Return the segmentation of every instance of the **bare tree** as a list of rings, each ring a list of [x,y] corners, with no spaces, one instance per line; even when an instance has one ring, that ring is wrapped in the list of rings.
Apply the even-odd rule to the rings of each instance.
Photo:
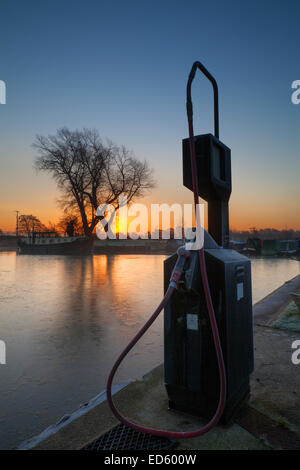
[[[36,216],[23,214],[19,216],[19,232],[22,233],[27,234],[25,235],[29,236],[35,231],[44,231],[47,229],[46,228],[40,221]]]
[[[97,131],[87,129],[72,131],[66,128],[58,129],[56,136],[37,136],[34,146],[39,151],[39,155],[35,162],[36,169],[50,172],[56,181],[61,192],[60,204],[66,213],[71,212],[77,212],[80,216],[84,233],[90,236],[101,217],[97,216],[96,212],[99,205],[104,204],[112,204],[117,212],[119,205],[119,196],[126,196],[128,204],[144,195],[146,191],[154,187],[153,172],[149,167],[146,161],[142,162],[135,158],[132,153],[123,146],[119,147],[110,142],[104,145]]]
[[[68,228],[71,227],[73,228],[73,233],[76,234],[82,234],[83,232],[81,223],[78,216],[74,214],[64,214],[60,219],[57,225],[58,229],[64,233],[68,233]]]

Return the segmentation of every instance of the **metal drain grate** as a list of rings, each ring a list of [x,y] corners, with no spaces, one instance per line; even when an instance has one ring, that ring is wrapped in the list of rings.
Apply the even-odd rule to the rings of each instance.
[[[126,451],[141,450],[145,451],[150,450],[166,450],[171,449],[176,445],[176,441],[169,439],[151,435],[136,431],[129,427],[122,424],[120,424],[90,443],[84,446],[81,450],[102,451],[108,451],[113,450]]]

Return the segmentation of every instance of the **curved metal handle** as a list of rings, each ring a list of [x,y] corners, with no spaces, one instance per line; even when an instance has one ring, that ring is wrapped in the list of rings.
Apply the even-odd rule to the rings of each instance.
[[[219,116],[218,93],[218,88],[217,83],[215,79],[199,61],[195,61],[193,65],[190,72],[187,84],[187,102],[186,104],[187,108],[187,112],[189,121],[191,121],[193,114],[193,107],[191,97],[191,86],[195,76],[197,68],[206,76],[211,83],[213,87],[214,97],[214,134],[216,138],[219,138]]]

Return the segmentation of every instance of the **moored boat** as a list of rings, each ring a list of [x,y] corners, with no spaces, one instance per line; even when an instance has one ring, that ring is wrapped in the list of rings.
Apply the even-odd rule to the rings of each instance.
[[[93,239],[88,237],[78,235],[72,236],[66,236],[64,237],[60,236],[55,232],[32,232],[31,236],[22,238],[19,238],[17,243],[20,254],[59,255],[90,255],[93,251]]]

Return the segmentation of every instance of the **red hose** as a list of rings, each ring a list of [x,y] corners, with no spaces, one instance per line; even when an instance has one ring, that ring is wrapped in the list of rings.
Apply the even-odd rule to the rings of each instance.
[[[218,363],[220,382],[220,394],[218,406],[214,416],[207,424],[200,429],[195,431],[184,432],[160,430],[145,427],[133,422],[121,415],[115,406],[112,399],[111,389],[114,376],[120,364],[129,352],[149,328],[166,305],[170,298],[174,290],[174,282],[171,282],[162,301],[150,318],[128,345],[118,358],[111,371],[108,378],[106,390],[108,403],[113,413],[119,421],[137,431],[174,439],[181,439],[197,437],[206,433],[217,424],[223,412],[226,398],[226,377],[224,361],[214,310],[211,297],[206,268],[203,246],[199,251],[199,259],[201,275],[209,316]],[[197,66],[195,62],[192,68],[187,85],[187,107],[189,134],[189,140],[191,161],[193,188],[196,219],[197,221],[197,205],[199,201],[198,192],[198,183],[195,150],[193,124],[193,118],[191,96],[191,85],[194,78]]]

